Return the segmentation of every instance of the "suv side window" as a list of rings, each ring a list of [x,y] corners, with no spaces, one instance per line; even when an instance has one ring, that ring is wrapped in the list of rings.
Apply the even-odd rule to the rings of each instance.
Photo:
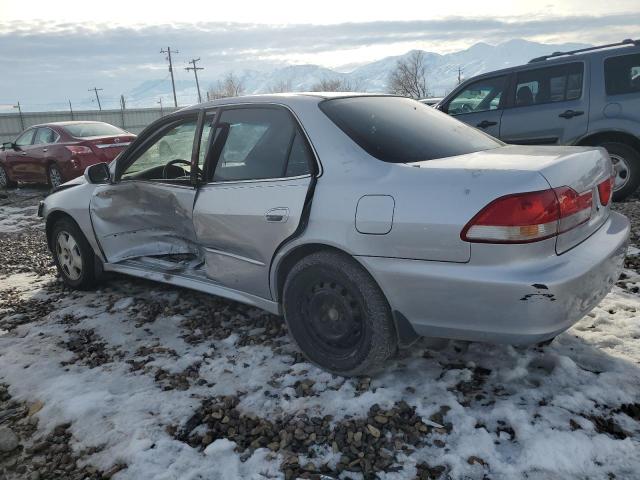
[[[582,63],[571,63],[573,64],[562,65],[520,72],[517,75],[515,94],[515,106],[519,107],[573,100],[580,98],[582,94],[583,73],[584,67]]]
[[[310,173],[310,154],[289,113],[282,108],[241,108],[222,111],[218,126],[228,128],[224,144],[219,151],[213,181],[233,181],[278,178],[301,175]]]
[[[640,92],[640,54],[625,55],[607,58],[604,63],[605,87],[607,95],[616,95],[636,92]]]
[[[30,129],[25,132],[18,137],[15,142],[15,145],[20,146],[26,146],[31,145],[33,140],[34,134],[36,130],[34,129]]]
[[[468,113],[479,112],[491,110],[495,110],[501,107],[501,100],[506,87],[507,75],[481,80],[470,85],[457,94],[449,103],[447,107],[447,113],[451,115],[458,115]]]

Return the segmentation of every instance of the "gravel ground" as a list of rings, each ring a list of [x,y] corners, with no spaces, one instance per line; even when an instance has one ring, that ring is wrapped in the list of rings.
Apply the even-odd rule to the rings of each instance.
[[[72,292],[56,278],[41,225],[32,214],[44,190],[24,189],[0,197],[0,336],[8,341],[0,355],[0,415],[0,479],[245,478],[480,478],[635,478],[640,464],[620,462],[613,452],[631,457],[640,450],[639,328],[617,335],[616,321],[637,322],[640,251],[632,248],[618,286],[620,292],[547,348],[518,349],[451,342],[439,346],[420,341],[377,378],[341,379],[310,366],[288,340],[283,320],[250,307],[199,293],[112,275],[98,292]],[[96,388],[102,373],[130,383],[123,397],[134,397],[143,384],[147,403],[124,418],[122,397],[90,398],[101,406],[96,413],[81,403],[65,408],[78,394],[63,392],[84,381],[78,391]],[[632,246],[640,246],[640,198],[613,206],[633,221]],[[577,468],[554,458],[554,449],[575,441]],[[127,437],[141,436],[136,421],[147,414],[155,419],[144,427],[145,448],[127,444]],[[169,444],[167,464],[144,456]],[[55,373],[59,388],[40,386]],[[538,443],[548,437],[548,452]],[[50,367],[53,373],[31,374]],[[568,397],[576,389],[581,400]],[[203,467],[211,456],[214,466]],[[601,382],[601,390],[588,390]],[[529,450],[540,449],[534,458]],[[233,466],[222,465],[220,457]]]

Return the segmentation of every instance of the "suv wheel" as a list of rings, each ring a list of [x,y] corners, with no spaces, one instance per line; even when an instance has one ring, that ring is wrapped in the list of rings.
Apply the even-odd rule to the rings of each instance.
[[[57,268],[64,282],[72,288],[83,290],[91,288],[96,283],[95,255],[91,247],[80,229],[72,220],[66,218],[56,221],[53,227],[50,241],[52,254]]]
[[[615,176],[613,198],[614,201],[619,201],[624,199],[630,195],[637,189],[640,184],[640,154],[633,148],[625,144],[617,142],[605,142],[599,145],[607,150],[614,166]]]
[[[56,165],[51,165],[48,170],[49,184],[53,190],[54,189],[61,185],[64,181],[62,175],[60,171]]]
[[[6,171],[4,167],[0,165],[0,188],[12,188],[16,186],[16,182],[14,182],[10,180]]]
[[[351,258],[344,254],[324,251],[316,253],[302,259],[293,268],[287,277],[284,289],[284,307],[285,317],[291,336],[308,359],[322,368],[336,374],[346,376],[369,374],[380,368],[395,352],[397,347],[397,338],[389,305],[381,290],[367,272]]]

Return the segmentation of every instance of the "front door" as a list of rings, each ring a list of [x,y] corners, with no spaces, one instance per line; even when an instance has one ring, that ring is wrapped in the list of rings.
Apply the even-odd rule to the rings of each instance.
[[[588,124],[588,92],[583,92],[584,63],[579,62],[569,64],[526,70],[517,73],[512,88],[513,107],[505,109],[502,119],[500,138],[507,143],[533,145],[572,144],[586,133]]]
[[[38,180],[34,175],[32,169],[32,161],[31,156],[35,147],[32,145],[36,129],[32,128],[27,130],[18,137],[14,143],[14,149],[7,151],[7,165],[11,173],[11,178],[16,181],[32,182]]]
[[[497,77],[482,79],[469,85],[461,90],[443,107],[444,111],[452,116],[495,137],[499,136],[503,106],[508,77],[503,75]]]
[[[114,183],[97,186],[90,204],[91,217],[96,236],[108,262],[114,263],[134,257],[198,253],[192,219],[193,207],[196,191],[191,177],[193,149],[198,123],[197,112],[180,118],[173,118],[159,125],[156,132],[151,134],[128,154],[117,161]]]
[[[316,164],[308,142],[291,113],[285,107],[239,107],[224,109],[212,133],[205,171],[205,182],[201,188],[195,205],[193,217],[197,240],[204,250],[206,274],[217,283],[268,299],[272,298],[269,286],[269,272],[272,258],[280,245],[294,234],[299,226]]]

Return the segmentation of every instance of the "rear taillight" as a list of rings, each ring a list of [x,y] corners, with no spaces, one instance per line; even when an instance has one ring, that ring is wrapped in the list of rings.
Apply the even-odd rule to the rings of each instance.
[[[93,154],[92,150],[88,147],[84,146],[79,146],[75,145],[77,146],[65,146],[65,148],[73,154],[76,155],[82,155]]]
[[[461,232],[462,240],[471,242],[494,243],[529,243],[552,237],[571,229],[589,220],[592,208],[592,196],[591,191],[579,194],[567,186],[554,189],[510,195],[499,198],[490,203],[474,216]]]
[[[597,186],[601,205],[606,206],[611,199],[615,177],[610,177],[610,178],[602,182]]]

